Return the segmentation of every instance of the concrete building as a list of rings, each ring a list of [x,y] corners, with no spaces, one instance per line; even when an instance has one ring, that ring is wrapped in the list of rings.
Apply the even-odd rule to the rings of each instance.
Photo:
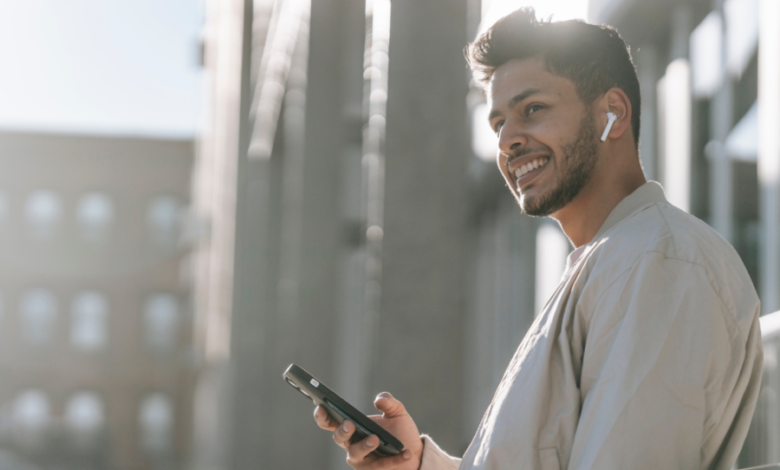
[[[0,134],[0,299],[0,447],[41,468],[142,469],[180,467],[190,445],[193,378],[195,366],[191,352],[191,315],[182,265],[187,259],[186,247],[180,244],[180,214],[187,203],[194,142],[5,132]]]

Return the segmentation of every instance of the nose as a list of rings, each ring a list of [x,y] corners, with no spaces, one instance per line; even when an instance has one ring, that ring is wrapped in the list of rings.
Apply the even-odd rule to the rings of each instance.
[[[513,125],[508,119],[501,128],[499,132],[499,140],[498,145],[501,152],[509,155],[515,152],[519,147],[526,146],[528,142],[527,137],[518,126]]]

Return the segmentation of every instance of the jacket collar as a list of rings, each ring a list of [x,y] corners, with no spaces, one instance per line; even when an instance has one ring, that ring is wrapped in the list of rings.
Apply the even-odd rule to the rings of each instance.
[[[647,207],[654,204],[667,202],[662,186],[658,182],[652,181],[648,181],[622,200],[611,212],[593,239],[594,241],[600,238],[610,229],[626,218]]]

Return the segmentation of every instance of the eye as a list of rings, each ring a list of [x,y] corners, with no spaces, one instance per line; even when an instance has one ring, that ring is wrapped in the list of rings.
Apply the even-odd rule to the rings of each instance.
[[[526,109],[526,115],[529,116],[534,113],[545,108],[545,106],[540,104],[531,104],[533,105],[529,105]]]
[[[492,127],[493,131],[497,134],[499,134],[500,131],[503,126],[504,122],[505,121],[498,121],[494,123],[493,122]]]

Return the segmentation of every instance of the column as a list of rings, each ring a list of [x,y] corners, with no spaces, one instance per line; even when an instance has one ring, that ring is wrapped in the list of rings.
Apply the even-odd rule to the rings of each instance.
[[[467,197],[466,172],[470,152],[466,132],[468,128],[466,104],[468,77],[462,51],[467,41],[467,0],[399,0],[392,3],[389,55],[389,67],[384,182],[384,204],[380,302],[373,374],[373,389],[390,391],[403,401],[421,429],[432,434],[450,452],[461,452],[467,447],[461,436],[462,415],[464,302],[465,234]]]
[[[732,127],[733,111],[732,84],[729,76],[726,72],[727,48],[727,36],[725,30],[728,26],[725,21],[721,21],[722,28],[721,37],[720,86],[712,98],[710,113],[710,133],[711,139],[706,148],[706,152],[710,166],[710,192],[709,196],[711,225],[729,242],[733,242],[733,178],[731,161],[725,150],[725,142]],[[723,0],[716,0],[716,6],[723,18]]]
[[[663,83],[663,90],[659,97],[663,102],[663,152],[663,182],[668,200],[676,206],[686,211],[690,211],[691,195],[691,108],[690,67],[687,59],[691,12],[689,5],[677,5],[673,15],[673,31],[671,55],[672,61],[667,67]]]
[[[760,258],[760,294],[762,302],[762,314],[773,312],[780,309],[780,147],[780,27],[780,3],[776,0],[760,0],[758,113],[759,131],[758,167],[761,190],[760,205],[761,228],[762,232]]]

